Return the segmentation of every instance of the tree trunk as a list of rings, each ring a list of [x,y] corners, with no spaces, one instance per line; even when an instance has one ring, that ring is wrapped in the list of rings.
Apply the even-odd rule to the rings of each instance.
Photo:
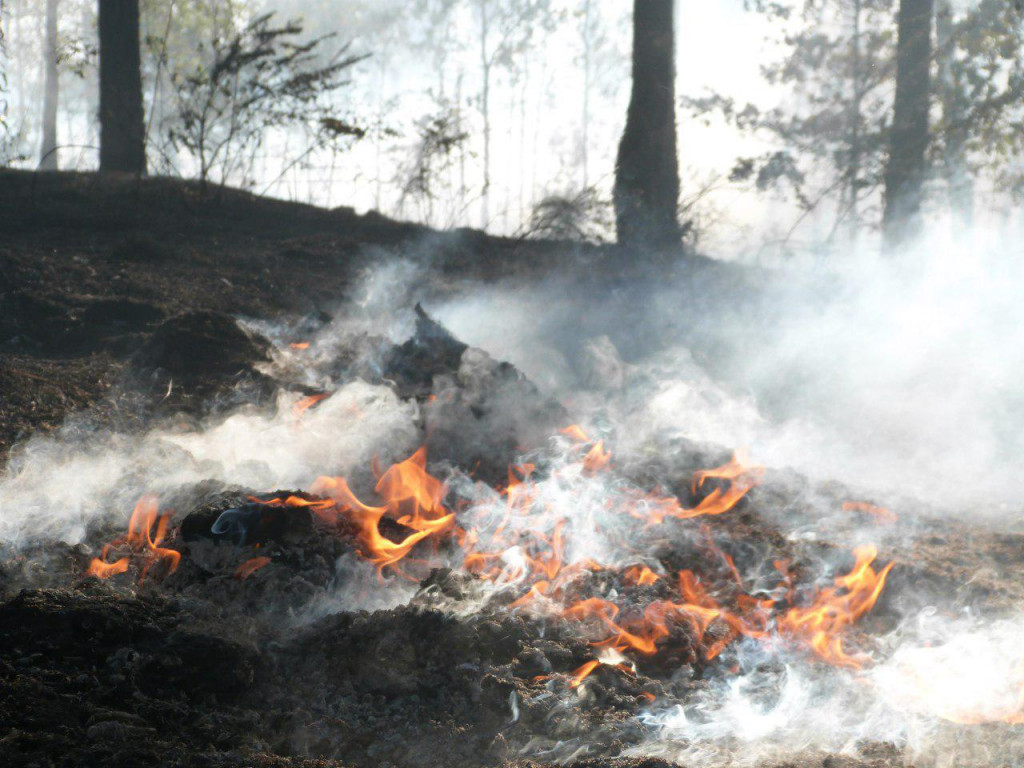
[[[967,129],[970,101],[966,91],[962,69],[955,59],[955,45],[952,1],[948,0],[938,0],[936,11],[936,47],[938,54],[938,94],[942,106],[944,133],[944,151],[942,167],[947,186],[948,201],[953,218],[963,229],[971,226],[973,219],[973,182],[967,165],[966,148],[968,137]]]
[[[42,141],[40,155],[39,171],[58,171],[57,140],[57,120],[59,89],[58,54],[58,0],[47,0],[44,48],[45,76],[43,113],[42,120]]]
[[[100,86],[100,170],[126,172],[142,175],[146,173],[144,118],[142,97],[139,7],[138,0],[99,0]]]
[[[674,0],[634,0],[633,83],[626,125],[618,150],[614,197],[619,243],[662,249],[677,246],[681,240],[677,216],[679,184],[674,96],[675,75],[674,48]]]
[[[481,195],[481,227],[485,229],[489,226],[490,212],[491,168],[491,107],[490,100],[491,78],[491,62],[488,48],[489,20],[487,0],[480,5],[480,56],[482,80],[480,107],[483,120],[483,183]]]
[[[861,23],[862,5],[861,0],[854,0],[853,14],[851,70],[853,93],[850,105],[850,137],[849,182],[848,193],[849,197],[848,216],[849,223],[850,245],[855,249],[858,243],[860,227],[859,199],[861,166],[861,137],[860,132],[862,117],[862,99],[863,95],[862,82]]]
[[[933,0],[901,0],[898,15],[897,76],[893,120],[890,136],[890,152],[885,174],[885,204],[883,216],[884,249],[889,253],[918,236],[921,230],[922,189],[925,177],[925,154],[929,139],[930,64],[932,49],[931,31],[933,14]]]
[[[581,145],[582,189],[586,190],[589,185],[589,134],[592,69],[592,0],[585,0],[583,14],[582,30],[583,48],[583,92],[581,126]]]

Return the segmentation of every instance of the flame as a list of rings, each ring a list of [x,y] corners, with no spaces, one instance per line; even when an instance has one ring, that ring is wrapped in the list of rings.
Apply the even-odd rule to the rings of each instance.
[[[99,579],[106,579],[119,574],[127,572],[130,564],[130,558],[123,557],[112,563],[105,563],[104,559],[98,558],[93,559],[84,576],[93,576]],[[106,558],[110,544],[105,549],[101,558]]]
[[[719,479],[729,481],[724,487],[716,487],[693,508],[684,508],[677,497],[661,497],[650,495],[642,497],[628,512],[633,516],[644,520],[650,525],[660,525],[669,517],[680,519],[690,519],[703,516],[716,516],[728,512],[755,487],[763,481],[764,467],[748,465],[743,451],[737,451],[730,462],[716,468],[695,472],[691,489],[695,494],[702,489],[707,479]]]
[[[584,472],[591,474],[598,472],[606,468],[610,464],[611,455],[610,451],[605,450],[603,440],[599,440],[594,445],[584,456],[583,464]]]
[[[560,430],[560,433],[568,437],[581,448],[588,444],[592,444],[585,454],[582,463],[584,473],[593,474],[607,468],[611,458],[611,453],[605,449],[605,445],[603,440],[592,441],[585,431],[577,423]]]
[[[240,565],[235,571],[234,578],[244,580],[248,578],[257,571],[270,564],[272,558],[264,556],[258,556],[250,559]]]
[[[582,428],[577,423],[560,430],[560,433],[567,436],[575,442],[582,443],[589,443],[590,439]]]
[[[301,342],[293,342],[289,344],[289,348],[297,350],[307,350],[311,345],[311,343],[307,341]]]
[[[715,545],[709,526],[703,525],[704,548],[715,557],[704,560],[711,572],[678,571],[672,579],[643,564],[617,570],[572,553],[573,520],[556,517],[547,500],[544,483],[555,482],[562,491],[608,467],[611,454],[602,440],[592,441],[578,425],[562,430],[575,444],[574,471],[535,480],[536,467],[530,463],[510,466],[507,482],[484,507],[485,523],[457,527],[455,514],[446,504],[448,484],[428,472],[425,447],[385,470],[374,460],[376,504],[362,502],[344,477],[319,477],[309,490],[321,499],[290,495],[254,502],[308,511],[319,529],[356,536],[358,554],[375,565],[381,579],[386,568],[402,576],[414,549],[428,540],[434,547],[430,562],[460,562],[464,571],[513,592],[509,607],[574,622],[601,654],[572,673],[574,689],[602,663],[623,662],[625,653],[653,656],[674,639],[685,635],[691,660],[712,661],[737,638],[768,639],[776,602],[747,595],[741,573],[730,556]],[[774,622],[776,631],[811,647],[819,656],[838,666],[860,668],[864,658],[846,654],[842,644],[844,632],[875,605],[891,566],[874,570],[875,547],[855,549],[856,566],[831,587],[817,592],[806,608],[792,605],[796,591],[786,562],[777,561],[790,608]],[[727,464],[694,473],[691,491],[706,494],[691,508],[672,495],[613,490],[608,497],[609,510],[627,513],[649,525],[726,513],[763,480],[764,467],[750,465],[742,451],[737,451]],[[176,569],[181,555],[160,545],[167,534],[168,516],[159,516],[156,497],[144,495],[133,512],[127,536],[108,545],[87,572],[102,579],[126,571],[135,559],[142,562],[140,581],[155,563],[165,563],[168,574]],[[580,599],[591,584],[616,582],[620,585],[649,586],[659,583],[658,598],[636,606],[614,590]],[[269,557],[255,557],[238,566],[234,577],[244,580],[271,562]],[[326,395],[309,396],[295,405],[306,410]],[[584,572],[610,570],[610,576],[591,581]],[[628,600],[647,599],[652,593],[629,591]],[[449,545],[441,560],[441,543]]]
[[[887,508],[873,505],[867,502],[847,501],[842,504],[843,511],[863,512],[873,518],[876,523],[883,525],[890,525],[896,523],[899,519],[898,515]]]
[[[644,586],[656,583],[661,577],[646,566],[633,566],[624,573],[623,579],[627,584]]]
[[[343,477],[319,477],[310,490],[315,494],[329,497],[333,502],[333,507],[313,506],[314,510],[323,522],[336,527],[347,520],[356,526],[363,556],[377,565],[379,572],[398,563],[421,541],[453,528],[455,516],[442,505],[447,492],[447,486],[426,472],[426,448],[420,448],[410,458],[391,467],[380,476],[375,489],[384,502],[383,506],[372,506],[365,504],[357,498]],[[414,531],[399,542],[392,541],[380,533],[380,522],[386,516]]]
[[[321,394],[310,395],[302,398],[293,405],[293,414],[297,419],[306,411],[318,403],[329,397],[331,393],[319,393]]]
[[[733,453],[732,459],[725,464],[715,468],[695,472],[692,483],[692,490],[695,494],[703,485],[706,479],[723,479],[732,480],[741,478],[752,473],[757,475],[758,480],[763,478],[764,467],[750,467],[746,449],[739,449]]]
[[[595,660],[590,660],[573,672],[571,678],[570,687],[574,689],[580,686],[591,673],[600,666],[602,662]]]
[[[590,598],[576,603],[562,613],[564,617],[586,624],[595,624],[606,631],[603,639],[592,642],[596,646],[610,648],[620,652],[631,650],[647,656],[657,653],[659,641],[670,636],[673,626],[687,626],[693,634],[696,646],[703,646],[703,658],[708,661],[717,657],[726,646],[740,634],[755,637],[763,636],[764,617],[758,613],[767,609],[767,601],[757,601],[750,598],[741,604],[744,615],[731,613],[721,608],[702,587],[696,577],[687,570],[679,573],[679,586],[686,602],[658,600],[647,605],[642,612],[620,619],[620,606],[601,598]],[[709,629],[716,620],[721,622],[722,629],[709,645],[705,643]]]
[[[92,560],[84,575],[104,579],[127,571],[134,557],[142,562],[139,579],[140,585],[154,564],[163,563],[165,567],[165,574],[169,575],[177,569],[181,556],[179,552],[159,546],[165,538],[170,515],[160,515],[158,498],[150,493],[138,499],[131,516],[127,535],[106,545],[100,557]],[[126,546],[131,553],[113,562],[108,562],[111,553]]]
[[[862,668],[868,660],[864,655],[852,656],[843,650],[843,633],[862,616],[872,609],[881,593],[893,562],[876,572],[872,566],[878,552],[874,544],[855,548],[855,565],[849,573],[835,578],[833,587],[820,590],[807,608],[793,607],[779,620],[779,629],[792,637],[808,644],[819,656],[833,665],[856,669]]]

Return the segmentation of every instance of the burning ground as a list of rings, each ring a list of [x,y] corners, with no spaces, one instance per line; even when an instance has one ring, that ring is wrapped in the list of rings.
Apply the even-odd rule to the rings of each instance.
[[[468,346],[407,300],[401,261],[359,278],[355,266],[331,316],[276,304],[264,315],[255,284],[242,325],[202,304],[187,308],[161,298],[135,320],[107,321],[102,351],[77,347],[96,336],[101,296],[67,295],[33,282],[15,258],[15,309],[18,380],[40,384],[44,365],[69,376],[104,365],[108,381],[68,407],[92,404],[46,436],[19,445],[0,486],[3,534],[0,619],[0,753],[10,765],[647,765],[1016,765],[1023,755],[1024,663],[1019,646],[1024,559],[1021,536],[957,522],[919,501],[886,498],[759,464],[738,446],[717,446],[653,428],[639,416],[660,389],[599,343],[586,392],[556,400],[510,365]],[[26,296],[64,306],[72,330],[43,336]],[[159,277],[143,269],[127,278],[159,292]],[[301,269],[298,283],[314,283],[319,272]],[[411,271],[412,283],[446,267]],[[294,283],[277,283],[281,294],[301,293]]]

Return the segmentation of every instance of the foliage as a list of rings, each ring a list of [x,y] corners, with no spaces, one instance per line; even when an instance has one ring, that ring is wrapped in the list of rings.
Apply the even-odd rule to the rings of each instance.
[[[1024,33],[1020,15],[1012,4],[996,0],[980,0],[967,15],[952,20],[949,31],[950,41],[938,49],[938,56],[945,69],[940,71],[939,86],[943,110],[937,123],[932,146],[933,161],[939,164],[949,163],[951,151],[962,151],[975,172],[989,172],[1001,188],[1012,190],[1019,200],[1024,189],[1024,173],[1019,162],[1024,154],[1024,136],[1019,129],[1024,117]]]
[[[306,153],[323,146],[337,146],[363,136],[364,130],[338,117],[326,98],[347,84],[342,73],[364,57],[349,54],[347,45],[323,63],[320,50],[330,35],[299,43],[304,26],[295,20],[279,26],[273,23],[273,14],[265,14],[253,19],[238,31],[197,45],[198,59],[189,71],[179,71],[163,52],[159,61],[167,68],[175,106],[164,128],[171,147],[195,159],[202,184],[214,178],[222,184],[232,177],[248,183],[256,151],[273,129],[304,129],[307,141]]]
[[[6,10],[4,0],[0,0],[0,130],[7,130],[6,118],[8,109],[7,90],[7,79],[5,67],[7,57],[5,39],[6,39],[5,28]]]
[[[796,97],[767,110],[753,104],[737,105],[733,99],[720,94],[684,99],[684,104],[696,117],[715,113],[742,131],[758,134],[773,148],[757,156],[738,158],[729,178],[735,183],[749,183],[757,192],[774,192],[790,196],[805,212],[813,209],[827,199],[837,202],[837,220],[857,213],[857,202],[880,186],[885,165],[893,77],[895,70],[895,32],[893,23],[895,0],[796,0],[787,3],[758,1],[747,5],[778,24],[785,55],[761,69],[769,85]]]
[[[547,195],[533,208],[526,237],[599,243],[605,241],[610,233],[614,231],[611,202],[601,197],[596,189],[590,187],[576,193]]]
[[[4,0],[0,0],[0,167],[7,166],[15,160],[13,148],[15,144],[11,134],[7,119],[9,104],[7,93],[7,77],[6,72],[7,54],[5,28],[6,10]]]
[[[440,111],[417,122],[418,139],[412,161],[404,173],[401,199],[403,206],[407,200],[417,200],[424,206],[426,219],[430,221],[434,212],[434,204],[438,197],[438,186],[443,176],[452,170],[457,154],[470,136],[463,128],[457,108],[443,103]]]
[[[895,0],[746,0],[746,6],[775,23],[784,55],[761,69],[765,80],[781,93],[792,94],[782,105],[766,109],[754,104],[741,104],[718,92],[682,100],[693,116],[710,120],[713,115],[747,133],[759,136],[772,148],[757,156],[737,158],[729,179],[763,193],[781,194],[793,199],[806,214],[830,201],[835,218],[832,233],[844,222],[854,229],[866,221],[874,222],[886,162],[895,74]],[[1024,191],[1024,177],[1019,160],[1024,154],[1024,134],[1018,129],[1024,117],[1024,42],[1020,18],[1012,4],[1003,0],[980,0],[966,5],[939,1],[940,23],[943,4],[954,16],[935,46],[933,112],[930,161],[952,187],[956,166],[988,173],[1000,188]],[[963,6],[959,16],[951,9]]]

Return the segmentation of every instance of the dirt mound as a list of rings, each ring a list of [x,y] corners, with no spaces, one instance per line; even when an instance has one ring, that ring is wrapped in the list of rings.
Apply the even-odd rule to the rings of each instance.
[[[179,408],[196,410],[243,387],[258,399],[273,390],[274,384],[256,368],[261,364],[269,362],[269,341],[245,331],[229,316],[211,311],[197,311],[176,316],[162,323],[147,341],[131,358],[129,372],[138,388],[160,398],[162,409]]]

